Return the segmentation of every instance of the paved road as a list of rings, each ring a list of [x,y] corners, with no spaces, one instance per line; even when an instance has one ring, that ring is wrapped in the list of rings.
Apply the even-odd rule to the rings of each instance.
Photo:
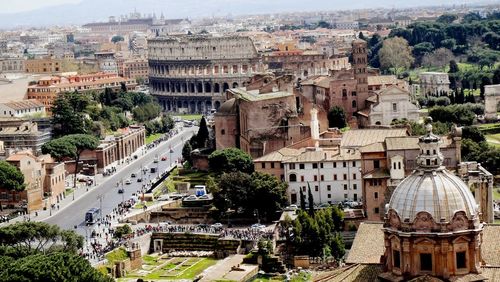
[[[158,174],[152,174],[148,171],[143,176],[145,181],[138,183],[136,178],[131,178],[131,174],[135,173],[141,178],[141,167],[147,166],[149,168],[158,166],[158,171],[164,171],[176,160],[182,157],[182,151],[183,141],[187,141],[197,130],[197,127],[185,128],[180,133],[169,140],[163,142],[158,146],[150,150],[143,155],[141,150],[135,153],[140,157],[119,170],[113,175],[102,178],[97,187],[93,188],[83,196],[77,199],[70,205],[63,208],[56,214],[43,221],[51,224],[55,224],[64,229],[74,229],[77,225],[77,232],[85,237],[85,226],[84,219],[86,211],[94,207],[100,207],[99,197],[102,195],[102,214],[105,215],[110,213],[123,199],[128,200],[132,195],[142,188],[142,184],[154,178]],[[156,156],[160,157],[165,156],[169,159],[155,163],[152,162]],[[117,183],[120,183],[119,187],[123,187],[125,191],[122,195],[118,193]],[[129,185],[125,185],[126,179],[130,179],[132,183]],[[169,148],[172,148],[173,153],[169,154]],[[124,185],[121,185],[122,179]]]

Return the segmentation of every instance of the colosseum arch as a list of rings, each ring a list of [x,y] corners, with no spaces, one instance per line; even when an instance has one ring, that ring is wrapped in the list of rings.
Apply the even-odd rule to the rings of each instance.
[[[189,91],[190,93],[194,93],[195,91],[195,84],[193,83],[189,83]]]
[[[203,84],[200,82],[198,82],[197,85],[197,90],[196,88],[197,92],[198,93],[202,93],[203,91]]]
[[[239,86],[237,82],[234,82],[232,86],[232,88],[238,88]]]
[[[228,83],[224,83],[223,86],[223,93],[225,93],[229,88],[229,84]]]
[[[485,118],[489,120],[496,120],[498,116],[497,114],[498,108],[498,106],[500,102],[500,84],[496,84],[498,85],[491,85],[485,86]]]
[[[182,83],[182,92],[186,93],[187,91],[187,83],[183,82],[185,83]]]
[[[220,93],[220,87],[219,83],[215,83],[214,86],[214,92],[216,93]]]
[[[205,93],[210,93],[212,92],[212,88],[210,83],[208,82],[206,82],[205,85]]]

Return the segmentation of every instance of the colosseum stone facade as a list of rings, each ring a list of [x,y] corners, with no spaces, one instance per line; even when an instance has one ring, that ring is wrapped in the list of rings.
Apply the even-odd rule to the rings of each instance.
[[[216,37],[196,35],[192,36],[160,37],[148,40],[149,58],[149,77],[151,94],[157,97],[159,102],[165,111],[170,111],[192,113],[201,113],[209,111],[213,108],[218,109],[225,100],[225,93],[227,89],[244,86],[247,80],[255,74],[263,72],[264,68],[259,55],[251,39],[247,37],[228,36],[222,37]]]

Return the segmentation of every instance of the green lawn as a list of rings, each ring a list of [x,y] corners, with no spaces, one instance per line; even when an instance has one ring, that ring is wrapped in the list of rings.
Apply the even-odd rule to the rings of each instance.
[[[190,120],[192,121],[197,120],[201,120],[202,115],[191,114],[188,114],[184,115],[179,115],[177,116],[184,120]]]
[[[146,137],[146,144],[149,144],[159,139],[163,134],[159,133],[155,134],[153,134]]]
[[[126,250],[123,248],[118,248],[111,252],[106,255],[106,258],[110,264],[114,265],[114,262],[121,261],[122,261],[128,258],[128,256]]]
[[[74,190],[73,188],[66,188],[64,192],[65,197],[66,197],[75,191]]]
[[[286,281],[284,276],[283,275],[273,276],[272,277],[262,276],[258,275],[252,282],[277,282]],[[291,282],[298,282],[311,281],[311,275],[307,273],[303,272],[295,276],[291,277]]]
[[[134,208],[137,209],[141,209],[145,206],[144,205],[143,203],[136,203],[138,204],[134,205]],[[147,201],[146,203],[146,207],[148,207],[152,205],[153,203],[153,201]]]
[[[217,260],[210,258],[172,258],[160,259],[150,256],[144,256],[144,265],[147,265],[151,267],[157,267],[162,266],[146,274],[140,274],[137,272],[130,273],[125,280],[120,279],[117,281],[126,281],[131,278],[141,278],[147,280],[156,280],[160,279],[175,280],[192,280],[207,268],[217,263]]]

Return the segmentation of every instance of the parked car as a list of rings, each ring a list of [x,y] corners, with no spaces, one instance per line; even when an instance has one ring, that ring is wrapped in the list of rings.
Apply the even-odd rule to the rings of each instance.
[[[144,180],[141,178],[137,178],[137,182],[142,182]]]
[[[157,200],[160,201],[166,201],[170,200],[170,197],[167,195],[162,195],[158,197]]]
[[[220,223],[215,223],[211,225],[211,227],[216,228],[221,228],[224,226]]]
[[[125,184],[130,185],[132,183],[130,179],[126,179],[125,182]]]
[[[252,225],[251,224],[251,229],[259,230],[265,228],[265,225],[264,225],[257,223]]]
[[[164,155],[161,159],[161,161],[166,161],[167,159],[166,155],[165,157]]]
[[[137,177],[136,173],[132,173],[131,176],[131,178],[133,178]]]
[[[195,195],[191,195],[187,197],[183,200],[197,200],[198,199]]]
[[[120,194],[124,193],[124,189],[123,188],[119,188],[118,191],[119,195]]]

